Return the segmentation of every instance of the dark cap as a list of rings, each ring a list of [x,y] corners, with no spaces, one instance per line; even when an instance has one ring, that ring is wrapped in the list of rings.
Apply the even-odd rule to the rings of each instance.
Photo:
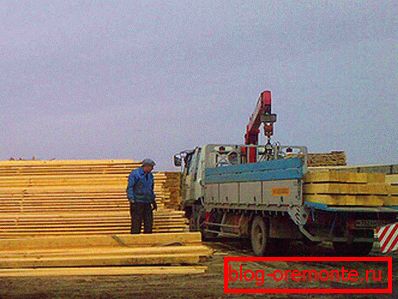
[[[157,165],[156,164],[152,159],[144,159],[142,162],[142,166],[148,165],[153,166]]]

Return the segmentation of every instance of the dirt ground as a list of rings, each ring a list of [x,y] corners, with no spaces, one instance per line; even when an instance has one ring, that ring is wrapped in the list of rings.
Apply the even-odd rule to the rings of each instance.
[[[158,275],[136,276],[106,276],[72,277],[35,278],[0,278],[0,298],[218,298],[237,297],[237,295],[227,295],[223,293],[223,257],[228,256],[241,256],[252,255],[246,245],[228,240],[222,240],[222,242],[211,242],[205,243],[214,249],[214,256],[203,263],[209,267],[207,273],[194,275],[162,276]],[[393,271],[393,295],[316,295],[246,295],[240,297],[289,298],[333,298],[388,298],[398,298],[398,272],[395,267]],[[334,254],[326,244],[311,249],[299,243],[292,246],[289,255],[296,256],[330,256]],[[272,263],[272,267],[284,269],[289,265],[285,263]],[[320,264],[312,268],[322,269],[328,266],[324,264]],[[393,259],[393,264],[398,263],[398,254],[394,254]],[[335,284],[330,287],[349,287],[349,285]],[[386,285],[368,285],[366,287],[380,288]],[[362,265],[351,265],[360,271]],[[255,268],[255,262],[251,265]],[[299,267],[304,265],[300,263]]]

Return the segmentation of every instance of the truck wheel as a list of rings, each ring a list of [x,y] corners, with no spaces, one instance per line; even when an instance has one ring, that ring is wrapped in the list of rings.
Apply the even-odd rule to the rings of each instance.
[[[367,256],[371,251],[373,247],[373,242],[355,242],[350,244],[343,242],[333,242],[333,247],[336,254],[336,255],[345,256]]]
[[[266,224],[263,218],[259,216],[256,216],[253,221],[251,227],[251,243],[252,249],[255,255],[258,256],[263,256],[265,253],[267,249],[268,233],[267,229]]]

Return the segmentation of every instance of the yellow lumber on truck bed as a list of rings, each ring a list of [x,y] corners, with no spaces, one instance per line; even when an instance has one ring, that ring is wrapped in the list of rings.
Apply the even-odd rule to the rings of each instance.
[[[320,203],[328,205],[337,205],[358,206],[382,206],[386,197],[378,196],[372,196],[374,195],[366,196],[344,195],[326,195],[323,194],[319,195],[305,195],[305,201],[311,202]]]
[[[396,199],[395,195],[397,190],[386,181],[386,175],[383,173],[361,173],[345,171],[329,170],[312,170],[310,169],[304,178],[303,191],[304,199],[309,202],[320,203],[328,205],[357,206],[383,206],[396,205]]]
[[[369,183],[385,183],[385,174],[375,173],[359,173],[351,172],[329,171],[309,171],[304,178],[304,183],[322,183],[320,182],[335,183],[339,182],[344,183],[360,183],[364,184]]]
[[[321,183],[319,184],[305,184],[303,188],[304,189],[304,193],[309,194],[334,194],[341,195],[339,194],[360,195],[388,195],[388,189],[386,184],[355,184],[333,183]]]

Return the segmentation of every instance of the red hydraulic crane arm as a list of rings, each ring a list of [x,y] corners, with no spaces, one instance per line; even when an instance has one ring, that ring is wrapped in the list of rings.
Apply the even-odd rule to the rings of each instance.
[[[271,92],[267,90],[261,93],[256,106],[255,110],[251,116],[248,124],[246,128],[245,141],[246,146],[247,145],[251,144],[256,146],[258,143],[261,124],[264,123],[264,130],[265,136],[269,139],[273,134],[273,123],[276,122],[276,114],[271,114]]]
[[[272,114],[271,109],[271,92],[266,90],[261,93],[256,106],[255,110],[251,116],[248,124],[246,128],[245,139],[245,145],[258,145],[261,124],[264,124],[264,133],[267,139],[268,144],[273,133],[273,125],[276,121],[276,114]],[[243,156],[245,156],[248,163],[253,163],[257,161],[257,149],[254,147],[246,148],[248,147],[242,147],[241,151]]]

